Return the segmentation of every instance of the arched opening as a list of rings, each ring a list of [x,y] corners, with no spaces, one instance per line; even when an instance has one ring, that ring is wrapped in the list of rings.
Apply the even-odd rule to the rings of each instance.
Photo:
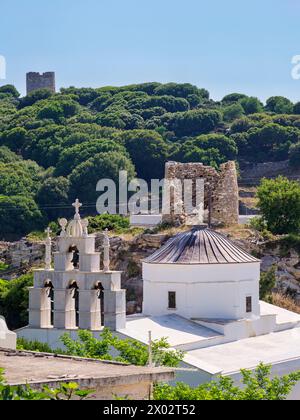
[[[101,319],[101,325],[104,325],[104,288],[101,282],[98,282],[95,287],[95,290],[97,290],[97,296],[100,301],[100,305]]]
[[[76,245],[72,245],[69,249],[69,253],[71,253],[73,254],[71,262],[72,263],[75,270],[78,270],[79,268],[79,251]]]
[[[78,327],[79,325],[79,288],[76,282],[77,281],[74,281],[70,283],[69,287],[70,293],[69,310],[70,314],[73,319],[70,319],[71,328],[73,326]]]
[[[47,280],[44,287],[45,289],[46,308],[47,312],[48,312],[46,316],[48,320],[48,324],[51,326],[55,325],[54,324],[54,287],[51,281],[50,280]]]

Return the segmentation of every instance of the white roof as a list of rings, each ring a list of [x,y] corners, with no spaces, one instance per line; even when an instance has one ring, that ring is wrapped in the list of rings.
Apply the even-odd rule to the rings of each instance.
[[[253,369],[261,362],[268,364],[276,364],[287,360],[300,359],[300,328],[293,329],[238,341],[207,348],[189,351],[187,354],[185,361],[193,366],[208,372],[212,374],[221,373],[225,375],[228,374],[238,372],[242,369]]]
[[[279,325],[290,323],[299,323],[300,325],[300,314],[295,313],[284,309],[274,305],[261,301],[260,303],[260,307],[261,315],[266,315],[275,314],[277,315],[276,320],[277,325],[281,326]]]
[[[127,317],[127,324],[125,329],[118,332],[144,343],[148,344],[148,332],[151,331],[153,340],[166,337],[171,347],[187,349],[185,360],[187,364],[214,375],[219,374],[225,375],[238,372],[242,369],[253,369],[261,362],[268,364],[276,364],[284,361],[298,359],[300,365],[300,315],[261,301],[261,315],[267,315],[276,314],[277,332],[224,344],[220,344],[224,336],[208,328],[202,326],[194,322],[174,314],[152,317],[141,315],[135,315]]]
[[[151,317],[140,315],[129,316],[127,319],[126,328],[117,331],[123,334],[144,343],[148,343],[148,332],[151,331],[153,340],[159,339],[166,337],[169,343],[172,347],[198,342],[220,336],[217,332],[201,326],[195,323],[177,315],[172,314],[170,315]]]

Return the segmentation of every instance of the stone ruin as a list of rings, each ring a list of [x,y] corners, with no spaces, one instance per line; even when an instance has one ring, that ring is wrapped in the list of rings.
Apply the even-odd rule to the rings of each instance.
[[[221,165],[219,171],[212,167],[203,165],[202,163],[189,163],[167,162],[165,170],[165,177],[167,181],[178,179],[182,182],[187,179],[191,179],[195,182],[196,179],[204,179],[204,214],[206,214],[206,221],[208,222],[209,208],[210,210],[210,218],[212,225],[231,225],[238,224],[239,216],[239,196],[238,187],[236,166],[234,161],[230,161]],[[183,214],[179,215],[174,211],[175,203],[183,199],[179,195],[175,188],[170,194],[170,214],[163,215],[163,221],[171,223],[185,223],[188,216],[183,210]]]
[[[32,92],[41,89],[48,89],[52,92],[55,93],[56,90],[55,85],[55,73],[53,72],[46,72],[42,74],[41,74],[37,72],[30,72],[26,74],[26,81],[27,95]]]

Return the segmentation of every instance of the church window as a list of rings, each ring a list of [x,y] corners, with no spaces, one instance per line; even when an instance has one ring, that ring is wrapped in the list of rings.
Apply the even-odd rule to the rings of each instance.
[[[252,298],[251,296],[247,296],[246,299],[246,311],[247,313],[251,313],[252,311]]]
[[[168,308],[171,309],[176,309],[176,292],[170,291],[168,294]]]

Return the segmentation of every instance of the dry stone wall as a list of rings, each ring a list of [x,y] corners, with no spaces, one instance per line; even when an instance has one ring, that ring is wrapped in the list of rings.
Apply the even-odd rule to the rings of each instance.
[[[203,165],[202,163],[189,163],[167,162],[165,176],[166,180],[178,179],[183,182],[186,179],[190,179],[195,180],[200,178],[204,179],[205,185],[204,202],[206,211],[209,207],[209,197],[211,193],[211,215],[212,223],[216,225],[232,225],[238,223],[239,213],[239,196],[238,189],[237,174],[235,162],[230,161],[220,166],[220,172],[212,167]],[[181,199],[181,197],[176,197],[176,191],[172,197],[171,193],[171,215],[164,215],[163,220],[169,222],[174,222],[180,219],[180,222],[185,222],[174,213],[174,204],[176,200]]]

